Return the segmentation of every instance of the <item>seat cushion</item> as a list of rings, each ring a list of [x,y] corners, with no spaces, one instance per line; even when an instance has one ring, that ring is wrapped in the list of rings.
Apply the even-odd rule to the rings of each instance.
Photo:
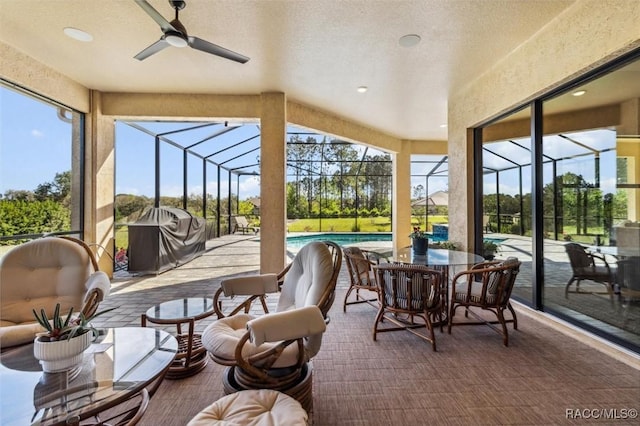
[[[31,241],[15,247],[0,260],[0,298],[1,306],[0,313],[2,321],[10,321],[18,324],[35,320],[31,309],[45,309],[50,317],[57,303],[61,303],[61,312],[67,312],[71,307],[77,312],[82,309],[86,291],[85,284],[91,273],[92,266],[88,255],[84,249],[75,242],[55,237],[48,237]]]
[[[283,393],[272,390],[262,389],[260,390],[246,390],[227,395],[219,399],[196,415],[188,424],[188,426],[223,425],[272,426],[296,426],[308,424],[308,415],[298,401]]]
[[[223,318],[216,321],[209,325],[203,332],[201,337],[203,346],[216,357],[228,360],[235,360],[235,353],[236,347],[240,339],[247,331],[247,323],[255,317],[247,314],[237,314],[232,316]],[[297,345],[289,345],[279,357],[272,367],[277,368],[289,367],[296,364],[298,356],[298,350]],[[252,355],[265,351],[278,344],[269,342],[256,346],[249,341],[247,341],[243,348],[242,354],[245,359]]]
[[[483,282],[471,282],[471,291],[469,295],[469,299],[467,299],[467,295],[468,285],[466,282],[456,284],[454,299],[456,301],[465,302],[482,303],[482,294]],[[495,293],[491,293],[487,292],[486,295],[485,303],[489,304],[493,304],[497,301],[497,296]]]
[[[0,348],[8,348],[8,347],[21,345],[33,342],[34,339],[37,333],[45,331],[45,329],[37,322],[32,322],[16,324],[5,321],[0,321]]]

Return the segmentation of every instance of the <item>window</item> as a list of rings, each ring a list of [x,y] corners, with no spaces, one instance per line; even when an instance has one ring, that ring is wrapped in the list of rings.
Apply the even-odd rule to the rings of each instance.
[[[514,298],[562,318],[612,341],[638,351],[640,347],[640,306],[638,302],[640,275],[640,100],[640,61],[636,52],[594,73],[532,103],[534,108],[521,109],[485,125],[482,132],[482,157],[475,160],[483,166],[483,215],[487,219],[482,229],[484,236],[499,239],[502,250],[499,257],[516,256],[523,262],[513,293]],[[575,258],[585,252],[605,259],[596,261],[603,274],[584,274],[592,270],[579,267]],[[540,134],[530,134],[532,128],[541,130]],[[542,171],[539,177],[533,175],[536,169]]]
[[[73,234],[81,236],[83,229],[82,210],[84,123],[83,114],[2,81],[0,87],[0,214],[2,221],[0,228],[0,246],[8,247],[33,238],[48,234]]]

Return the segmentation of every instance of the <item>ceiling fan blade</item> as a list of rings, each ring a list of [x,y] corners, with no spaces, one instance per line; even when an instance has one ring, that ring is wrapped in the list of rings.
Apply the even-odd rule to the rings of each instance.
[[[161,27],[163,34],[170,30],[175,31],[179,31],[172,25],[145,0],[134,0],[157,24]]]
[[[188,42],[189,46],[195,49],[241,63],[243,64],[247,62],[250,58],[241,54],[234,52],[230,50],[193,36],[188,36]]]
[[[169,46],[169,43],[162,38],[146,48],[137,54],[134,58],[139,60],[143,60],[152,55],[160,51]]]

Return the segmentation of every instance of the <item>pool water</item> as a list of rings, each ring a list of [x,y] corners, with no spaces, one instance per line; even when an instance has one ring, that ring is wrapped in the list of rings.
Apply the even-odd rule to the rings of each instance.
[[[308,243],[312,241],[319,241],[330,240],[340,245],[353,244],[363,242],[372,242],[376,241],[384,242],[388,242],[392,241],[392,233],[314,233],[306,235],[287,236],[287,247],[300,248]],[[440,236],[429,236],[429,242],[436,242],[445,241],[446,239]],[[504,239],[496,238],[486,238],[484,239],[499,243],[505,240]]]
[[[380,241],[392,241],[392,233],[317,233],[319,234],[300,235],[287,237],[287,246],[297,248],[301,247],[312,241],[320,241],[329,240],[341,245],[363,242]]]

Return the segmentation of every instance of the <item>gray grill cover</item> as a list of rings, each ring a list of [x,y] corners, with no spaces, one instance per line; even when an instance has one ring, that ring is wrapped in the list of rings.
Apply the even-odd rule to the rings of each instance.
[[[175,208],[161,207],[149,209],[137,222],[128,225],[129,250],[128,255],[128,270],[132,272],[160,273],[179,266],[188,262],[201,255],[205,250],[205,222],[203,218],[193,216],[187,211]]]

